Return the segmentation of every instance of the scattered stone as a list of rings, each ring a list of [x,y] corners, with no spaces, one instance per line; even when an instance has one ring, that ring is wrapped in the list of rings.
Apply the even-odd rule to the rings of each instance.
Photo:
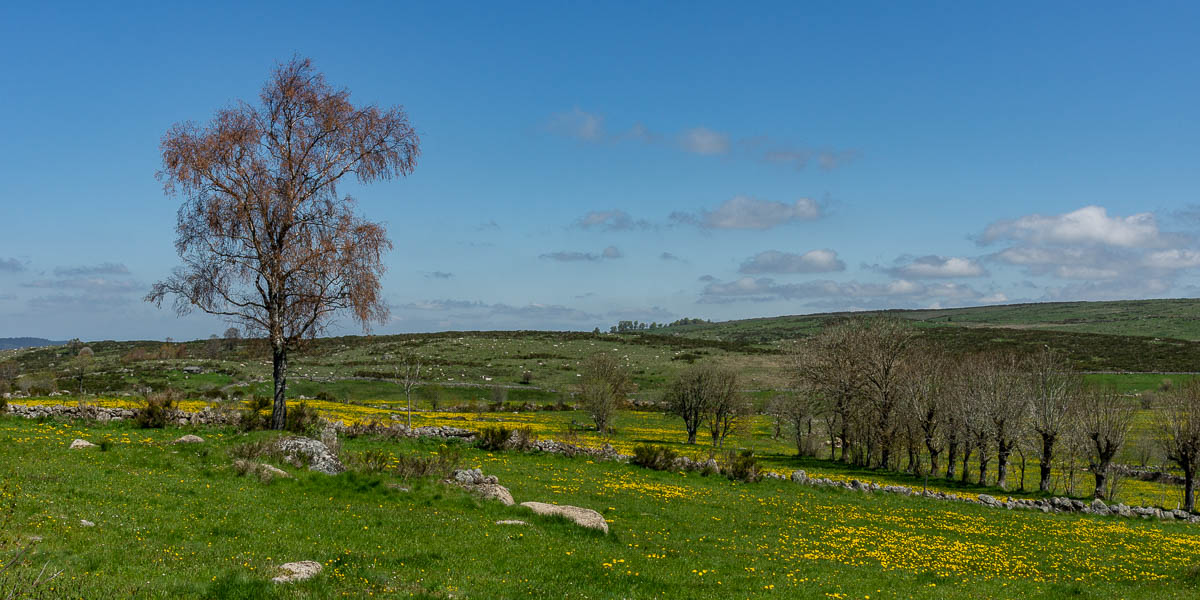
[[[289,473],[272,465],[239,459],[234,461],[234,467],[240,472],[253,474],[259,478],[263,483],[267,483],[276,478],[292,478]]]
[[[472,469],[468,470],[455,470],[446,482],[457,485],[477,495],[486,500],[497,500],[508,506],[514,505],[514,501],[508,489],[498,484],[498,478],[494,476],[485,476],[480,469]]]
[[[486,483],[475,487],[474,492],[485,500],[497,500],[508,506],[514,505],[514,501],[508,489],[498,484],[492,483]]]
[[[394,483],[388,483],[385,487],[401,492],[410,492],[411,488],[400,484]]]
[[[204,443],[204,439],[196,435],[189,434],[181,437],[173,441],[172,444],[185,444]]]
[[[274,583],[290,583],[309,579],[319,574],[322,570],[322,565],[314,561],[300,561],[283,564],[279,566],[279,570],[286,572],[272,579]]]
[[[308,464],[308,469],[329,475],[336,475],[347,470],[340,460],[330,450],[327,446],[320,441],[304,437],[288,437],[278,441],[276,446],[288,462],[298,467]]]
[[[500,520],[495,522],[496,525],[510,525],[527,526],[530,524],[521,520]]]
[[[594,510],[566,505],[556,505],[538,502],[525,502],[520,505],[525,507],[540,515],[562,516],[583,527],[596,529],[608,534],[608,526],[602,515]]]
[[[95,527],[95,523],[94,523],[90,521],[81,519],[79,524],[83,527]]]
[[[796,470],[791,474],[790,478],[792,482],[799,483],[808,483],[808,476],[804,470]]]
[[[75,439],[70,445],[69,449],[81,449],[97,447],[97,445],[82,439]]]

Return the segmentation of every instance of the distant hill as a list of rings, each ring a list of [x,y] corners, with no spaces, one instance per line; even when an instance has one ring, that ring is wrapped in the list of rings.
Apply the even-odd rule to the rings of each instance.
[[[785,316],[671,326],[656,330],[654,333],[733,342],[762,344],[812,335],[828,320],[853,314],[882,314],[913,320],[923,326],[938,327],[979,327],[1085,333],[1200,341],[1200,299],[1156,299],[1127,301],[1035,303],[948,309],[871,311],[862,313],[831,313]]]
[[[12,338],[0,338],[0,350],[4,350],[61,345],[68,343],[63,341],[54,341],[42,338],[22,337],[14,337]]]

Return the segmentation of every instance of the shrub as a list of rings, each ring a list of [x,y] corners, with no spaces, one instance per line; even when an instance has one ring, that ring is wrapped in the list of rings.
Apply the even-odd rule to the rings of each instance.
[[[270,411],[273,401],[270,397],[258,394],[254,394],[245,401],[241,416],[240,423],[243,430],[248,431],[260,430],[269,428],[270,422]]]
[[[7,412],[8,408],[8,400],[2,395],[0,395],[0,414]]]
[[[673,469],[672,465],[679,454],[670,448],[660,446],[656,446],[649,444],[639,444],[633,448],[633,456],[630,463],[640,467],[663,471]]]
[[[285,425],[285,430],[299,434],[310,434],[321,427],[321,419],[318,412],[315,408],[308,406],[306,402],[300,402],[300,403],[288,409],[286,414]]]
[[[218,387],[214,387],[205,390],[202,394],[202,396],[208,399],[215,400],[223,400],[227,398],[226,394],[223,390]]]
[[[507,401],[508,395],[507,389],[498,385],[491,386],[490,395],[492,404],[497,404],[501,405]]]
[[[317,393],[316,398],[318,400],[330,402],[339,402],[335,395],[331,392],[327,390],[323,390]]]
[[[527,426],[523,426],[516,429],[511,433],[506,448],[523,451],[529,450],[538,437],[533,432],[531,428]]]
[[[505,426],[486,426],[481,429],[476,439],[476,445],[482,449],[492,451],[498,451],[504,449],[513,432]]]
[[[731,451],[726,454],[724,464],[721,465],[721,473],[733,480],[745,482],[755,482],[761,479],[762,475],[757,460],[752,451],[747,449],[739,452]]]
[[[354,470],[371,473],[380,473],[387,469],[392,460],[391,454],[381,449],[370,449],[351,455],[347,461],[349,467]]]
[[[529,385],[531,382],[533,377],[533,373],[527,370],[522,373],[520,384]]]
[[[254,441],[248,442],[231,447],[228,452],[230,457],[236,460],[251,461],[256,461],[265,457],[270,457],[274,458],[278,453],[276,448],[274,439],[262,439]]]
[[[136,413],[135,422],[140,428],[154,428],[159,429],[164,428],[167,424],[177,413],[177,405],[179,398],[179,394],[173,390],[168,389],[150,394],[145,398],[143,407]]]
[[[433,456],[420,454],[404,455],[397,457],[389,471],[401,478],[436,476],[440,478],[448,477],[461,464],[461,451],[442,444]]]

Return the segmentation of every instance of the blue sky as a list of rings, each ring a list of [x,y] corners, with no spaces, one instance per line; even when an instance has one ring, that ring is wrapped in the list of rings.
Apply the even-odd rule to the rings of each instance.
[[[225,329],[223,322],[198,314],[181,319],[140,300],[178,261],[173,244],[178,198],[165,196],[157,180],[160,136],[176,121],[208,121],[217,109],[239,99],[253,100],[275,63],[300,53],[359,103],[403,105],[422,137],[422,157],[411,177],[348,189],[364,216],[385,223],[394,243],[383,288],[393,316],[377,333],[455,329],[589,329],[625,319],[666,322],[682,317],[725,319],[848,309],[953,306],[1030,301],[1196,296],[1200,263],[1200,36],[1200,4],[1008,3],[765,3],[735,8],[728,3],[348,4],[346,8],[292,2],[122,5],[62,4],[0,8],[0,87],[3,93],[0,197],[0,336],[123,339],[197,338]],[[362,331],[344,320],[332,332]]]

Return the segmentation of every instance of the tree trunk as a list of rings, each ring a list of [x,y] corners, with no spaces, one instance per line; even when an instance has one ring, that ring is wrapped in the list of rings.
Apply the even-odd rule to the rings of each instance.
[[[688,435],[687,444],[693,445],[696,443],[697,431],[697,427],[693,426],[688,426],[687,431]]]
[[[1096,466],[1092,468],[1095,481],[1095,488],[1093,497],[1099,499],[1105,499],[1105,487],[1108,471],[1108,464]]]
[[[998,446],[998,474],[997,485],[1003,490],[1007,490],[1007,476],[1008,472],[1009,458],[1011,451],[1011,447],[1001,442]]]
[[[1195,484],[1194,477],[1194,470],[1188,468],[1185,472],[1185,478],[1184,511],[1193,512],[1195,507],[1194,488]]]
[[[284,430],[286,423],[286,380],[287,358],[286,348],[281,343],[275,343],[272,348],[274,391],[274,400],[271,423],[271,428],[275,430]]]
[[[969,443],[964,446],[964,451],[961,462],[962,468],[961,480],[964,484],[969,482],[969,461],[973,448]]]
[[[1053,454],[1053,449],[1055,442],[1055,436],[1046,434],[1042,434],[1042,452],[1040,460],[1040,471],[1039,492],[1050,492],[1051,470]]]
[[[987,485],[987,468],[989,461],[987,457],[986,451],[981,450],[979,466],[979,475],[978,484],[982,486]]]
[[[951,481],[955,479],[956,471],[956,462],[958,447],[958,443],[953,439],[948,441],[947,454],[947,458],[946,479]]]

